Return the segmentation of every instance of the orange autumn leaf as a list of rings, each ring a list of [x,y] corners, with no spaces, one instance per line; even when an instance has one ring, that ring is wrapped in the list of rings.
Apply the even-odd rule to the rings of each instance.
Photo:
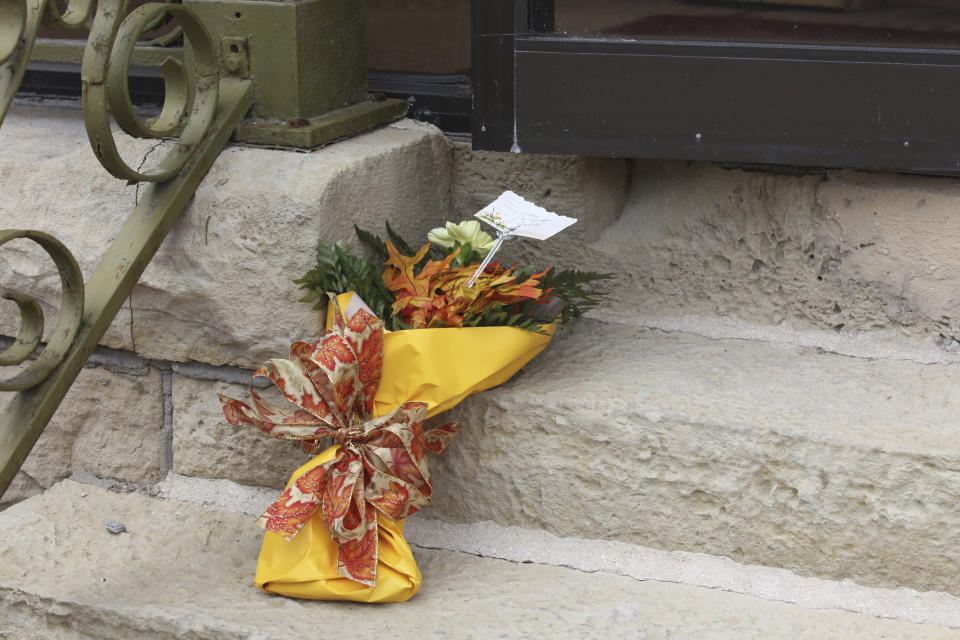
[[[468,318],[482,315],[493,303],[507,306],[541,298],[545,293],[540,287],[540,280],[547,272],[532,275],[522,282],[517,282],[514,269],[502,269],[498,263],[490,265],[476,277],[473,287],[468,285],[476,270],[476,266],[451,267],[450,265],[459,253],[459,249],[442,260],[428,260],[417,274],[416,265],[426,256],[431,244],[426,244],[413,256],[403,256],[392,243],[386,242],[388,257],[383,275],[383,283],[395,296],[391,311],[414,329],[437,327],[462,327]]]
[[[451,442],[460,429],[460,425],[455,422],[449,422],[426,431],[424,434],[424,443],[427,449],[438,454],[443,453],[449,446]]]
[[[350,363],[354,362],[355,358],[353,351],[342,336],[335,334],[328,334],[319,345],[313,355],[313,359],[328,371],[334,371],[338,362]]]
[[[401,518],[406,507],[409,496],[409,491],[401,484],[391,480],[389,488],[383,490],[382,495],[373,502],[385,514],[394,519]]]
[[[516,282],[515,269],[502,270],[498,263],[494,263],[477,277],[473,287],[468,287],[469,281],[476,269],[472,266],[451,269],[436,281],[436,286],[453,297],[469,299],[473,302],[480,301],[482,308],[475,308],[471,304],[471,311],[478,313],[495,301],[509,304],[538,298],[543,294],[543,290],[539,288],[540,280],[549,270],[530,276],[522,282]]]
[[[318,508],[317,503],[307,500],[296,500],[289,489],[270,505],[260,519],[266,530],[276,533],[287,539],[292,538],[314,514]]]
[[[337,409],[342,413],[346,413],[350,405],[356,391],[355,386],[355,379],[348,377],[338,380],[334,386],[335,397]]]
[[[321,491],[326,474],[326,467],[319,466],[312,469],[296,480],[296,486],[302,493],[311,495],[319,493]]]
[[[430,243],[424,244],[414,256],[408,257],[400,254],[391,242],[387,240],[388,259],[385,264],[393,269],[387,269],[384,274],[384,282],[391,291],[401,292],[407,295],[416,297],[429,295],[431,278],[448,269],[450,264],[458,254],[457,250],[441,261],[428,261],[418,274],[413,273],[416,265],[423,259],[430,247]]]
[[[338,573],[358,582],[371,586],[375,585],[378,556],[378,528],[376,524],[376,514],[372,506],[368,505],[368,522],[369,526],[362,539],[343,542],[339,545],[338,564]]]
[[[359,310],[347,324],[347,328],[351,330],[354,334],[348,334],[347,340],[357,353],[358,379],[361,387],[359,399],[360,405],[359,410],[361,414],[368,415],[372,414],[375,394],[379,386],[382,366],[383,336],[381,331],[366,332],[365,328],[373,317],[364,310]],[[352,336],[363,335],[362,342]]]
[[[383,276],[384,285],[396,295],[391,311],[402,319],[404,323],[414,328],[451,327],[462,327],[469,318],[480,316],[494,303],[508,306],[542,298],[545,292],[540,287],[540,280],[548,271],[532,275],[522,282],[517,281],[514,269],[503,270],[498,263],[491,264],[475,278],[473,286],[468,286],[476,270],[474,265],[455,267],[449,266],[459,251],[454,252],[441,261],[427,261],[418,274],[414,269],[429,249],[429,242],[411,257],[401,255],[392,244],[387,243],[389,256]]]
[[[325,522],[330,529],[334,522],[345,517],[350,506],[353,492],[352,475],[343,473],[328,476],[323,497],[323,514]]]
[[[389,463],[391,475],[414,486],[421,484],[423,477],[418,462],[422,464],[422,458],[416,461],[413,456],[402,450],[393,451],[393,455]]]
[[[224,416],[229,423],[233,425],[246,424],[253,424],[261,427],[265,432],[269,432],[275,426],[271,423],[268,423],[255,417],[248,416],[244,409],[248,409],[245,404],[241,402],[223,395],[221,401],[222,403]]]
[[[399,253],[393,243],[388,240],[386,244],[388,252],[388,259],[385,264],[395,268],[386,270],[384,274],[384,281],[391,290],[404,292],[409,296],[425,295],[427,291],[423,282],[419,280],[414,272],[415,266],[425,255],[429,248],[428,244],[424,246],[412,257],[408,257]]]
[[[309,402],[310,413],[317,416],[324,424],[331,424],[337,422],[338,417],[332,414],[329,399],[334,398],[335,394],[330,384],[326,372],[311,359],[312,351],[312,345],[306,345],[309,350],[303,353],[297,353],[291,352],[291,360],[296,362],[302,369],[314,386],[321,401],[317,402]]]
[[[344,531],[353,531],[360,527],[362,523],[360,507],[355,501],[351,501],[350,507],[347,512],[342,521],[341,526]]]
[[[414,435],[410,444],[410,452],[414,460],[418,461],[418,462],[423,460],[425,453],[425,438],[421,422],[415,421],[411,423],[410,428]]]

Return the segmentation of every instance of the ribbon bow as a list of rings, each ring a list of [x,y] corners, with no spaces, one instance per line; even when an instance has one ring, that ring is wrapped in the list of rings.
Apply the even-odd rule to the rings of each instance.
[[[251,380],[250,393],[254,407],[220,393],[225,417],[232,425],[251,424],[270,436],[300,441],[307,452],[317,453],[324,439],[332,436],[340,445],[334,457],[297,477],[257,521],[266,529],[291,540],[319,509],[331,539],[338,544],[338,574],[368,586],[375,586],[378,551],[378,511],[393,519],[405,518],[428,504],[433,493],[424,449],[442,453],[460,427],[452,422],[424,432],[423,427],[427,406],[424,402],[406,402],[384,417],[372,418],[374,399],[380,380],[383,349],[383,326],[380,320],[362,308],[346,322],[335,300],[335,316],[332,329],[314,343],[293,342],[289,360],[274,359],[257,369]],[[280,408],[263,399],[253,388],[253,380],[259,377],[268,378],[298,410]]]

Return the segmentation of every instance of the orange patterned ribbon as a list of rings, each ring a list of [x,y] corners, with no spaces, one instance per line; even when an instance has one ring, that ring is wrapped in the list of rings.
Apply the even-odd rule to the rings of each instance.
[[[383,325],[379,319],[362,309],[346,322],[337,306],[333,328],[314,343],[296,342],[291,345],[289,360],[273,359],[258,369],[251,380],[250,393],[254,407],[220,393],[224,414],[231,425],[250,424],[273,437],[300,440],[307,452],[317,453],[324,438],[332,437],[341,445],[333,458],[298,477],[258,520],[261,525],[290,541],[319,509],[330,536],[339,546],[338,574],[368,586],[375,586],[378,551],[378,511],[393,519],[405,518],[430,503],[432,492],[425,450],[442,453],[460,428],[452,422],[424,432],[422,427],[428,405],[421,402],[406,402],[387,415],[372,419],[374,399],[380,380],[383,350]],[[281,408],[263,399],[253,388],[253,378],[267,377],[298,410]]]

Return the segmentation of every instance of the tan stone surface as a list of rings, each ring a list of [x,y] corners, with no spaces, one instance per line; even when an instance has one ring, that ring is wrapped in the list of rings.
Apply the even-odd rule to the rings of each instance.
[[[0,499],[0,509],[3,509],[11,505],[38,494],[44,490],[38,482],[24,472],[20,471],[15,476],[11,483]]]
[[[74,109],[14,106],[9,111],[0,133],[0,228],[33,229],[50,233],[67,246],[77,260],[86,281],[135,203],[137,188],[111,177],[95,159],[82,124],[82,112]],[[44,310],[46,336],[52,331],[59,307],[60,283],[55,265],[41,248],[29,241],[17,240],[0,248],[0,276],[4,286],[27,293],[39,301]],[[102,341],[105,346],[131,349],[129,313],[125,308],[119,313]],[[120,135],[117,148],[135,168],[156,141],[130,139]],[[15,335],[19,324],[18,308],[11,302],[0,303],[0,334]]]
[[[467,219],[509,189],[555,213],[578,218],[578,223],[545,243],[556,253],[561,243],[586,242],[593,240],[619,215],[627,196],[630,162],[624,159],[590,158],[570,156],[526,155],[472,150],[470,143],[453,143],[452,186],[452,207],[455,220]]]
[[[804,349],[584,323],[570,336],[563,336],[506,386],[474,396],[440,419],[458,419],[464,426],[448,453],[430,460],[435,495],[428,516],[456,522],[492,521],[574,537],[609,538],[656,548],[725,555],[742,562],[788,568],[802,574],[852,579],[870,586],[902,586],[960,594],[960,438],[957,434],[959,369],[954,366],[851,358]]]
[[[960,262],[954,204],[960,192],[957,179],[840,172],[794,176],[771,172],[734,170],[702,163],[610,160],[470,151],[468,144],[454,145],[452,206],[456,218],[468,217],[507,187],[561,214],[581,218],[577,225],[545,243],[517,239],[504,246],[506,259],[617,273],[612,295],[596,316],[620,322],[691,331],[719,337],[747,337],[804,344],[853,354],[951,361],[960,357]]]
[[[403,121],[308,154],[231,146],[223,153],[201,185],[192,204],[147,269],[133,297],[133,333],[138,352],[152,357],[254,367],[267,359],[286,355],[291,340],[311,336],[316,332],[316,313],[297,301],[303,294],[292,282],[314,265],[317,238],[355,243],[353,225],[380,230],[385,219],[394,222],[397,230],[409,237],[424,237],[427,230],[439,222],[448,205],[449,157],[447,142],[436,128]]]
[[[611,297],[597,316],[633,324],[691,331],[717,337],[745,337],[818,346],[857,356],[909,358],[927,361],[956,361],[960,356],[960,319],[958,237],[954,215],[960,184],[956,179],[845,172],[795,176],[756,171],[732,170],[701,163],[635,161],[629,197],[621,213],[594,242],[570,253],[584,266],[609,270],[619,275]]]
[[[753,323],[779,325],[783,323],[831,328],[844,322],[842,310],[851,306],[837,281],[821,279],[825,259],[816,241],[821,216],[815,199],[820,176],[789,177],[756,172],[731,171],[707,164],[637,161],[634,166],[631,194],[622,214],[591,247],[600,254],[619,261],[618,284],[606,307],[624,314],[664,317],[692,315],[734,318]],[[839,301],[841,311],[834,311],[834,303]]]
[[[309,459],[298,443],[268,437],[252,427],[233,427],[224,419],[217,393],[222,393],[248,402],[249,394],[246,385],[191,378],[174,373],[173,386],[173,471],[181,475],[229,479],[242,484],[282,488],[293,471]]]
[[[409,238],[425,237],[426,231],[440,223],[449,207],[450,148],[437,128],[410,121],[403,121],[310,153],[230,146],[222,153],[198,189],[193,200],[152,261],[132,295],[132,307],[121,311],[104,343],[158,359],[256,367],[264,360],[284,353],[290,341],[316,332],[316,315],[297,300],[302,294],[292,282],[314,265],[317,238],[354,242],[353,224],[381,232],[384,219]],[[22,107],[10,110],[0,141],[0,227],[29,227],[53,233],[71,249],[88,275],[133,207],[135,192],[107,174],[92,156],[78,111]],[[48,318],[54,318],[59,292],[55,269],[34,250],[4,246],[0,256],[4,285],[34,294],[44,302]],[[13,334],[18,321],[14,304],[0,307],[0,332]],[[157,143],[133,141],[124,149],[144,155]],[[39,144],[38,138],[56,135],[57,144]],[[156,150],[148,164],[163,151]]]
[[[725,557],[679,551],[667,551],[611,540],[562,537],[546,531],[499,525],[490,521],[455,524],[431,518],[429,508],[405,520],[405,539],[415,547],[456,552],[520,563],[548,564],[592,573],[597,572],[626,576],[639,580],[671,582],[726,591],[797,604],[812,609],[838,609],[918,623],[960,628],[960,598],[943,592],[922,592],[901,587],[895,589],[868,587],[846,580],[839,581],[800,575],[781,568],[738,563]],[[157,487],[156,496],[200,505],[205,508],[243,513],[256,518],[277,498],[277,490],[243,485],[229,481],[188,477],[170,473]]]
[[[519,564],[442,551],[414,550],[425,581],[420,593],[407,603],[376,606],[283,599],[258,592],[251,583],[261,533],[246,515],[205,510],[195,505],[115,493],[66,481],[44,495],[16,505],[0,516],[0,638],[86,639],[257,638],[276,640],[315,637],[331,624],[357,638],[472,638],[607,638],[611,637],[794,640],[870,638],[947,640],[960,637],[960,630],[883,619],[837,610],[817,610],[714,590],[541,565]],[[108,518],[123,521],[128,533],[109,535],[103,525]]]
[[[956,180],[940,178],[896,177],[849,172],[836,172],[818,189],[818,202],[823,209],[822,245],[834,254],[835,269],[841,282],[857,282],[872,291],[874,298],[885,301],[884,316],[898,325],[939,330],[949,339],[960,334],[960,295],[957,284],[960,280],[960,227],[957,223],[956,204],[960,195],[960,185]]]
[[[12,493],[4,496],[4,501],[11,502],[26,497],[67,477],[76,469],[83,469],[100,477],[129,482],[157,482],[165,472],[163,463],[166,446],[162,437],[163,417],[161,375],[152,367],[140,376],[115,374],[104,368],[84,368],[23,465],[11,489]],[[5,406],[10,396],[6,394],[0,398],[0,405]]]

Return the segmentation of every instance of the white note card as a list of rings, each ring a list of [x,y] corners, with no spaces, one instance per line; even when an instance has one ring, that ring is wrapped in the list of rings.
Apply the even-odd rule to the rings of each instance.
[[[475,214],[475,216],[498,230],[514,236],[528,237],[539,240],[545,240],[575,223],[576,219],[550,212],[510,191],[506,191],[494,201]]]

